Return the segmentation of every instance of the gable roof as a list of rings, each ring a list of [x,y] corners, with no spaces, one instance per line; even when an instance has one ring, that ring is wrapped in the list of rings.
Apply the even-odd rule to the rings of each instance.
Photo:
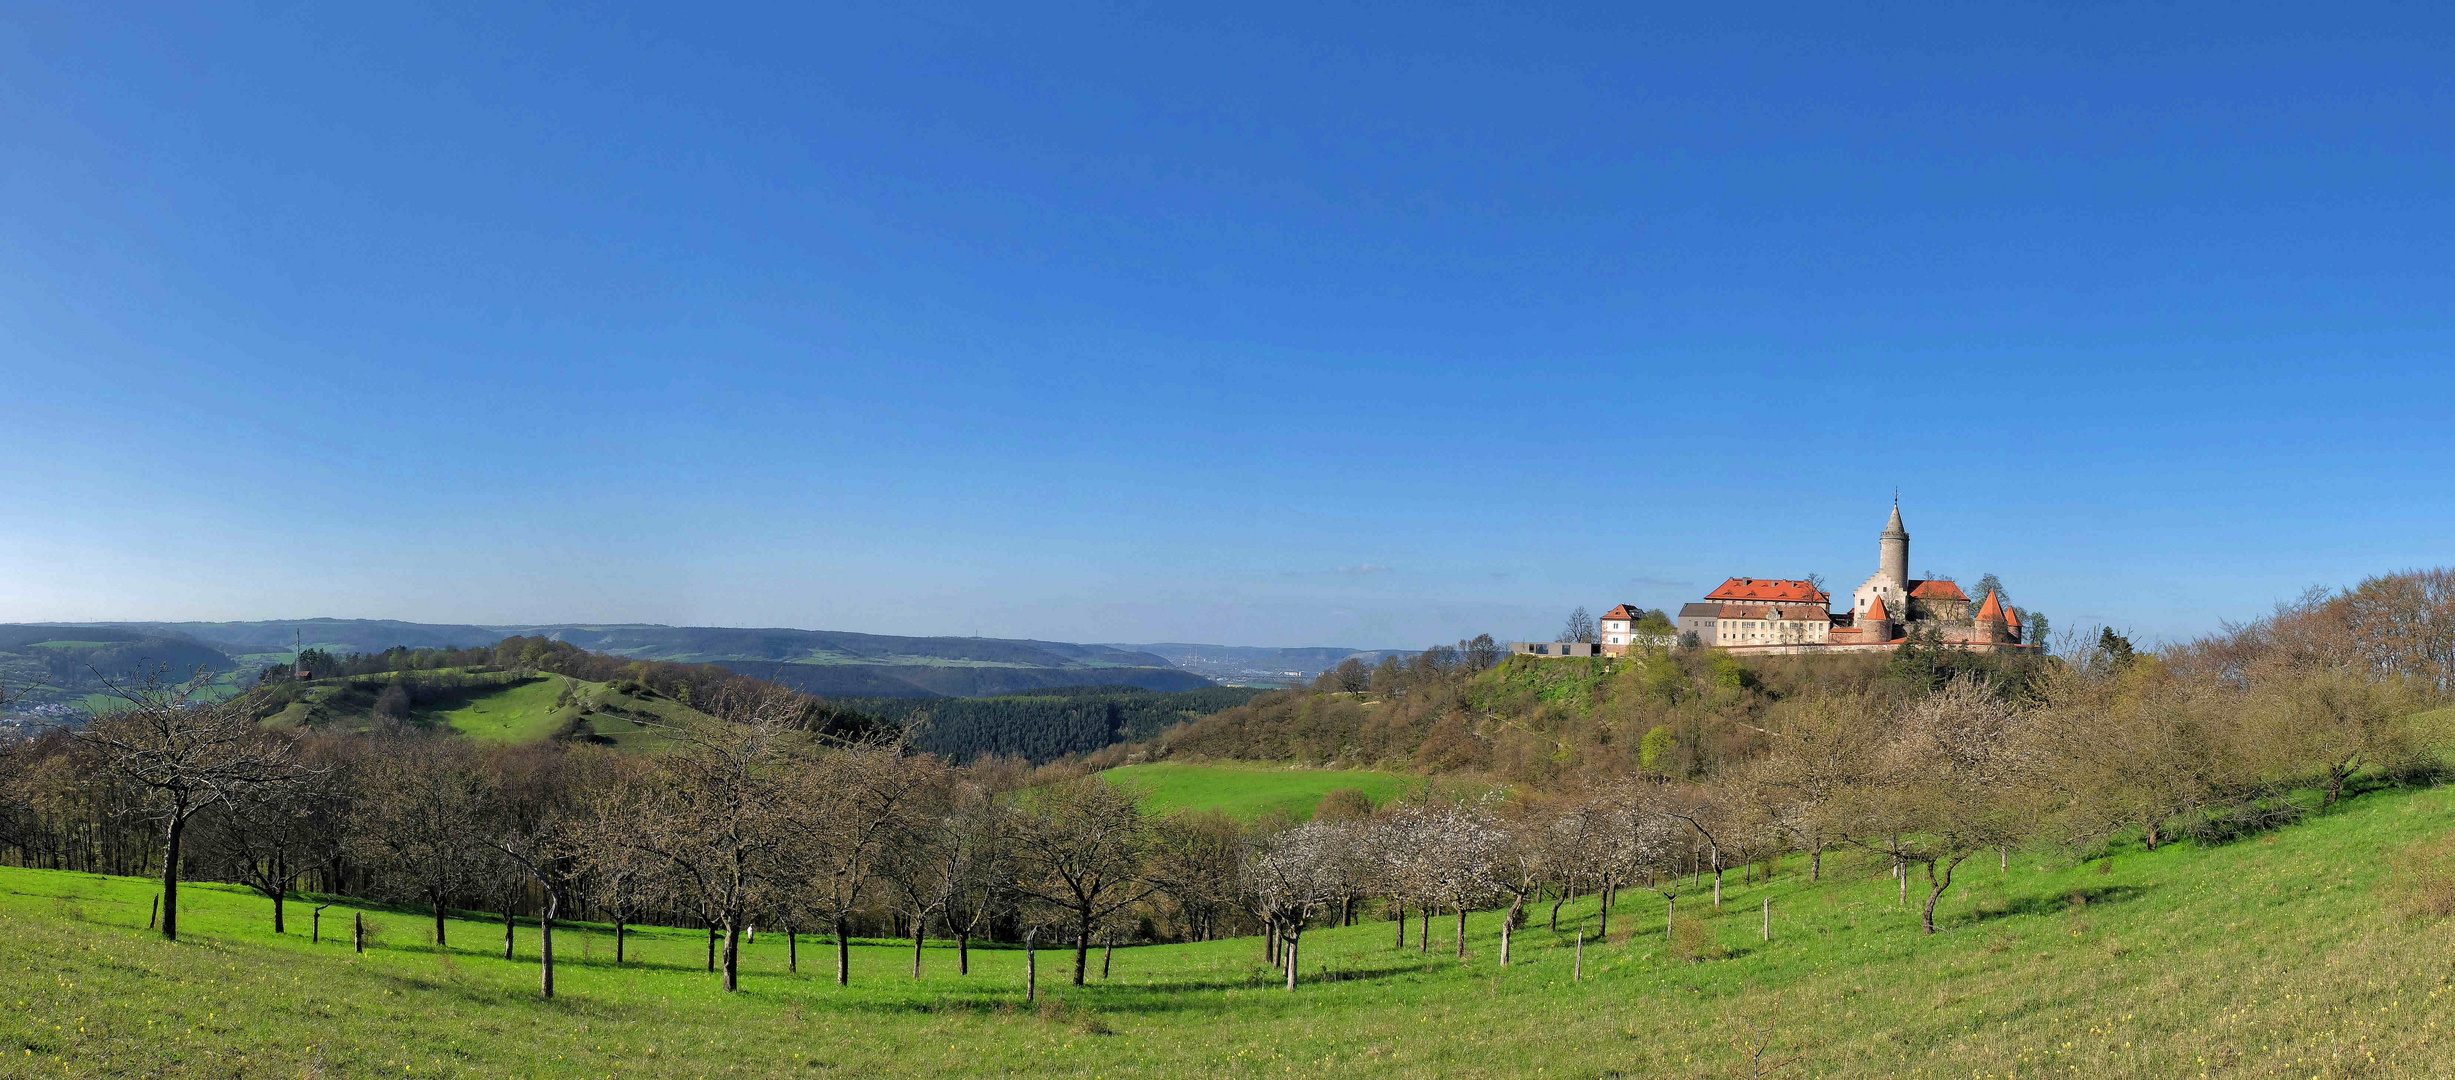
[[[1600,617],[1603,620],[1624,620],[1633,622],[1643,617],[1645,610],[1628,604],[1623,603],[1615,606]]]
[[[1805,580],[1740,578],[1735,577],[1727,580],[1704,598],[1710,600],[1810,603],[1829,603],[1829,596]]]
[[[1957,584],[1947,579],[1930,579],[1911,582],[1910,597],[1931,600],[1956,600],[1966,602],[1969,598],[1958,588]]]

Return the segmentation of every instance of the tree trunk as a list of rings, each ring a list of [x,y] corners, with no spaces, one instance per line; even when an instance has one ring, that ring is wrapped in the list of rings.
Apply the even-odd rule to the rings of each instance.
[[[1462,904],[1457,907],[1456,936],[1456,956],[1460,961],[1466,958],[1466,933],[1467,911]]]
[[[1107,980],[1110,976],[1114,945],[1114,936],[1112,932],[1105,936],[1102,967],[1102,980]]]
[[[1286,943],[1285,954],[1285,986],[1287,991],[1292,992],[1296,989],[1299,967],[1299,949],[1301,933],[1301,924],[1292,927]]]
[[[1404,946],[1407,916],[1405,906],[1402,901],[1396,901],[1395,905],[1396,917],[1396,938],[1395,947],[1401,950]]]
[[[739,952],[741,941],[741,927],[735,919],[728,917],[724,928],[723,969],[723,989],[727,992],[737,991],[739,983]]]
[[[1433,910],[1433,905],[1428,902],[1420,906],[1419,941],[1419,952],[1428,954],[1429,938],[1429,923]]]
[[[1036,1000],[1036,936],[1038,928],[1036,927],[1026,933],[1027,992],[1026,997],[1027,1006]]]
[[[848,917],[840,914],[834,920],[837,959],[836,970],[836,983],[840,986],[849,986],[849,956]]]
[[[158,929],[161,910],[161,895],[158,891],[156,897],[152,898],[152,904],[149,914],[148,931]],[[56,853],[53,860],[56,865],[60,861]],[[54,869],[60,868],[55,865]]]
[[[286,933],[284,902],[286,898],[286,889],[283,882],[277,881],[272,891],[273,920],[275,934],[280,935]]]
[[[621,916],[617,914],[614,927],[617,954],[616,958],[618,966],[624,963],[627,931],[627,925]]]
[[[173,816],[165,826],[165,859],[162,879],[160,931],[165,940],[176,941],[177,891],[179,880],[181,850],[186,820],[183,816]]]
[[[444,950],[447,946],[445,897],[439,889],[431,894],[434,926],[434,938],[438,951]]]
[[[1720,909],[1722,905],[1722,897],[1724,868],[1720,860],[1717,845],[1711,852],[1711,867],[1714,879],[1714,892],[1713,903],[1716,910]]]
[[[959,975],[968,975],[968,945],[969,931],[966,929],[957,931],[958,945]]]
[[[1941,896],[1950,886],[1954,871],[1967,854],[1951,858],[1944,866],[1938,880],[1935,862],[1928,862],[1928,873],[1933,887],[1924,907],[1923,918],[1924,931],[1929,934],[1937,933],[1934,917],[1934,913]]]
[[[1608,941],[1608,922],[1613,906],[1616,890],[1616,885],[1606,889],[1598,901],[1598,941]]]
[[[1512,927],[1525,901],[1525,896],[1518,895],[1505,915],[1501,931],[1499,966],[1504,967],[1509,965],[1512,939]]]
[[[925,919],[916,915],[913,924],[912,976],[916,979],[922,977],[922,953],[924,942]]]
[[[1092,917],[1090,909],[1086,907],[1078,913],[1078,923],[1075,950],[1073,985],[1082,987],[1086,983],[1088,948]]]
[[[323,906],[318,906],[311,911],[311,944],[320,944],[320,919]]]
[[[795,927],[788,922],[787,926],[788,936],[788,973],[797,974],[797,932]]]
[[[1566,889],[1563,889],[1559,897],[1551,907],[1549,924],[1551,931],[1556,933],[1558,929],[1559,913],[1569,895]]]
[[[559,909],[559,901],[554,890],[550,888],[546,890],[546,903],[540,917],[541,995],[548,1000],[554,997],[554,987],[553,925]]]
[[[364,923],[363,912],[355,913],[353,935],[353,943],[355,951],[359,954],[365,953],[364,936]]]
[[[511,904],[507,900],[503,907],[502,914],[504,935],[503,940],[503,958],[508,961],[514,959],[515,939],[515,919]]]
[[[1811,855],[1811,884],[1820,882],[1820,869],[1822,845],[1820,841],[1814,845]]]
[[[716,972],[716,949],[718,930],[715,921],[709,920],[707,926],[708,934],[707,941],[706,970],[711,973]]]

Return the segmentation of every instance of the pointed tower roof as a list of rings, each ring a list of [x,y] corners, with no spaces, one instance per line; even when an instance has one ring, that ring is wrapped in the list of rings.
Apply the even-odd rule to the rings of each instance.
[[[1908,538],[1903,522],[1896,497],[1886,529],[1881,535],[1881,538],[1897,538],[1904,539]]]
[[[2002,609],[2005,620],[2009,626],[2016,629],[2022,625],[2018,616],[2017,610],[2009,605],[2003,605]]]
[[[1878,594],[1874,599],[1870,608],[1862,617],[1862,621],[1892,621],[1884,604],[1882,596]]]
[[[1997,592],[1990,589],[1975,616],[1973,621],[2002,623],[2007,622],[2005,608],[2001,605]]]

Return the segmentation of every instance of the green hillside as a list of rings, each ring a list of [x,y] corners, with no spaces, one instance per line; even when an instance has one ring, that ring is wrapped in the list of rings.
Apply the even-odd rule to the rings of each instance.
[[[326,679],[282,690],[296,697],[266,721],[275,726],[370,732],[386,725],[384,691],[395,684],[419,688],[411,704],[391,721],[413,726],[446,727],[485,742],[522,743],[554,738],[579,738],[625,746],[649,746],[660,742],[659,725],[692,721],[703,714],[630,683],[622,687],[547,674],[441,671],[408,676],[389,674]]]
[[[307,942],[308,904],[293,908],[293,934],[274,939],[263,899],[221,886],[183,889],[184,943],[171,946],[145,933],[149,881],[0,868],[0,1076],[1027,1076],[1710,1077],[1749,1075],[1740,1048],[1761,1032],[1771,1059],[1802,1055],[1787,1075],[1827,1077],[2440,1077],[2455,1060],[2455,924],[2421,902],[2449,886],[2455,790],[2375,793],[2280,833],[2209,850],[2182,843],[2076,862],[2021,851],[2007,869],[1970,863],[1945,906],[1945,933],[1922,935],[1880,863],[1828,857],[1824,883],[1808,885],[1795,858],[1769,886],[1732,877],[1719,914],[1705,888],[1682,894],[1678,940],[1665,943],[1661,899],[1629,889],[1606,941],[1588,942],[1583,981],[1572,981],[1576,929],[1595,929],[1591,899],[1569,903],[1557,934],[1537,907],[1507,969],[1497,966],[1497,914],[1472,918],[1465,962],[1451,958],[1449,925],[1435,920],[1431,953],[1393,949],[1389,922],[1308,933],[1300,991],[1279,990],[1254,940],[1118,949],[1110,978],[1079,991],[1063,986],[1061,955],[1042,953],[1042,1008],[1021,1006],[1021,952],[975,949],[971,976],[955,975],[951,948],[932,943],[923,979],[908,975],[909,947],[877,942],[855,948],[852,988],[831,985],[828,950],[805,936],[800,975],[786,975],[786,941],[771,928],[746,949],[744,992],[728,999],[701,966],[705,938],[693,930],[642,932],[631,964],[617,969],[603,928],[558,932],[560,998],[535,999],[535,930],[520,931],[518,960],[502,961],[498,923],[456,922],[448,952],[427,943],[423,913],[370,908],[377,944],[361,958],[345,944],[350,907],[324,911],[325,943]],[[1759,939],[1764,900],[1771,899],[1773,940]]]
[[[1103,774],[1116,784],[1142,792],[1142,804],[1148,809],[1161,812],[1178,809],[1216,809],[1240,818],[1250,818],[1273,810],[1282,811],[1299,820],[1309,819],[1322,796],[1335,789],[1351,788],[1363,791],[1377,806],[1387,802],[1415,781],[1390,773],[1372,771],[1307,769],[1261,763],[1208,763],[1196,765],[1164,762],[1118,767]]]

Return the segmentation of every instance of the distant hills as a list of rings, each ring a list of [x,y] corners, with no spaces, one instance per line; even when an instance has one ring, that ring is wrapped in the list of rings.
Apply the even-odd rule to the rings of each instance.
[[[249,622],[119,622],[0,627],[0,675],[16,686],[40,677],[50,689],[39,697],[59,701],[96,690],[86,663],[117,674],[135,670],[141,660],[163,663],[184,674],[200,666],[232,675],[287,657],[294,641],[339,654],[486,644],[514,635],[550,637],[588,649],[638,659],[712,664],[826,697],[985,697],[1070,686],[1128,686],[1157,691],[1184,691],[1218,684],[1283,685],[1303,682],[1351,655],[1377,661],[1382,652],[1331,647],[1280,649],[1183,644],[1129,645],[963,637],[911,637],[783,628],[680,627],[648,624],[562,624],[497,626],[321,618]]]
[[[1387,655],[1408,655],[1408,650],[1362,650],[1340,647],[1267,648],[1177,643],[1116,644],[1105,647],[1150,654],[1173,666],[1219,682],[1238,685],[1291,685],[1307,682],[1352,656],[1374,665]]]

